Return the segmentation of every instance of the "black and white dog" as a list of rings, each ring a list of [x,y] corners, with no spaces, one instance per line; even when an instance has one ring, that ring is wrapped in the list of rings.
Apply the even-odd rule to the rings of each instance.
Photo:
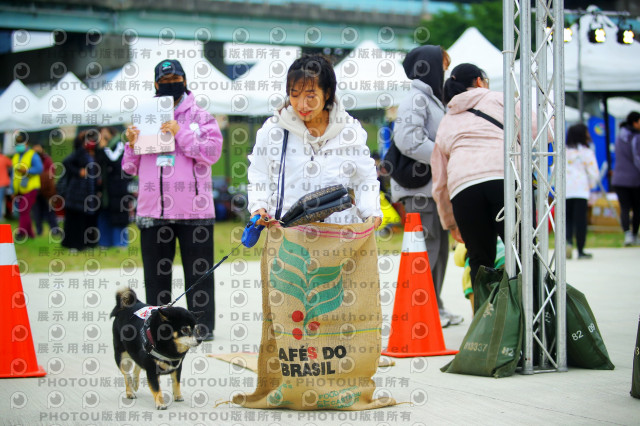
[[[160,307],[147,305],[138,300],[135,292],[129,288],[120,288],[116,294],[116,305],[110,316],[115,318],[113,324],[113,338],[116,363],[125,378],[126,396],[131,399],[137,398],[133,392],[138,390],[140,369],[145,369],[149,386],[155,400],[156,409],[163,410],[167,408],[159,384],[159,375],[171,374],[173,385],[173,397],[175,401],[183,401],[180,385],[182,362],[188,350],[199,345],[206,332],[196,325],[198,315],[180,307]]]

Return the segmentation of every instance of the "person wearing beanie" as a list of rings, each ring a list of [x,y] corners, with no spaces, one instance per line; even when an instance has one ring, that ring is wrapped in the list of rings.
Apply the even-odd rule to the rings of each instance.
[[[215,212],[211,172],[211,166],[219,160],[222,150],[222,134],[215,118],[207,111],[198,106],[194,96],[188,89],[186,75],[180,62],[173,59],[166,59],[157,64],[154,75],[156,96],[172,96],[174,103],[174,119],[161,124],[160,131],[164,133],[170,132],[175,140],[174,152],[154,153],[141,153],[134,149],[140,132],[135,126],[129,126],[126,131],[127,141],[122,159],[123,172],[139,177],[139,190],[137,202],[136,223],[140,231],[141,249],[145,282],[146,302],[153,305],[165,305],[172,301],[172,273],[177,241],[179,245],[183,265],[185,290],[189,288],[208,270],[214,265],[214,234]],[[188,310],[204,312],[198,319],[199,333],[204,341],[213,341],[215,324],[214,275],[210,274],[192,291],[186,295]]]
[[[639,245],[638,232],[640,225],[640,112],[633,111],[629,113],[626,120],[621,124],[615,147],[615,162],[612,179],[612,184],[618,197],[620,208],[621,225],[624,232],[624,246]]]
[[[409,52],[402,63],[408,78],[412,80],[409,95],[400,102],[393,134],[394,144],[403,155],[427,165],[431,164],[432,154],[435,144],[435,136],[441,121],[446,112],[443,102],[443,90],[444,74],[451,61],[446,51],[439,46],[425,45],[416,48]],[[447,312],[440,296],[448,259],[448,231],[442,228],[432,193],[432,181],[418,188],[405,188],[392,178],[390,186],[393,202],[401,202],[407,213],[420,213],[432,275],[442,326],[460,324],[464,317]]]

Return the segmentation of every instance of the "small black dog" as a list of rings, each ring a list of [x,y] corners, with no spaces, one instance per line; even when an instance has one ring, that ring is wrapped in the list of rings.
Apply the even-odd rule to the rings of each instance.
[[[163,411],[166,407],[159,384],[159,375],[172,374],[174,401],[183,401],[180,385],[182,362],[189,349],[200,344],[206,332],[196,325],[196,320],[202,313],[193,313],[181,307],[159,307],[147,305],[138,300],[135,292],[129,288],[122,288],[116,292],[116,305],[110,316],[114,317],[113,330],[115,361],[125,378],[126,396],[130,399],[136,398],[134,391],[138,390],[140,369],[146,370],[148,383],[155,400],[156,408]]]

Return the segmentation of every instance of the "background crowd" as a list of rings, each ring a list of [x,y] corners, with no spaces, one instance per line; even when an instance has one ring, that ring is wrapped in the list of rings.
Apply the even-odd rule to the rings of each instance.
[[[222,137],[215,120],[205,111],[199,111],[186,84],[187,77],[179,61],[165,60],[155,68],[156,95],[173,96],[175,114],[202,115],[195,123],[178,125],[175,120],[163,124],[163,130],[173,134],[179,149],[171,156],[141,156],[132,150],[137,136],[135,127],[122,134],[120,129],[109,126],[80,131],[73,140],[73,152],[62,161],[62,168],[57,168],[41,144],[30,144],[28,132],[14,133],[14,154],[10,157],[0,155],[0,195],[2,216],[18,218],[17,238],[27,239],[42,235],[46,222],[52,236],[57,236],[63,247],[76,251],[94,247],[127,247],[130,222],[134,219],[140,231],[146,282],[156,282],[155,289],[148,289],[147,297],[161,304],[169,301],[171,274],[159,272],[158,264],[165,260],[170,271],[175,253],[176,241],[180,241],[183,260],[190,264],[204,259],[207,266],[213,262],[213,228],[215,213],[210,167],[220,156]],[[487,74],[474,64],[460,64],[445,78],[451,59],[443,47],[426,45],[409,52],[403,63],[406,75],[411,81],[411,91],[400,103],[386,139],[412,160],[429,165],[432,178],[420,186],[410,187],[380,176],[383,202],[390,199],[402,214],[413,212],[420,214],[443,326],[459,324],[463,317],[447,311],[440,296],[450,248],[449,234],[464,247],[471,289],[479,267],[498,265],[504,232],[502,223],[494,220],[504,205],[504,173],[503,94],[490,90]],[[587,232],[588,201],[600,178],[588,129],[582,123],[569,127],[567,134],[567,202],[567,258],[572,258],[574,241],[579,259],[590,259],[592,255],[584,251]],[[616,143],[616,161],[612,180],[620,205],[620,220],[624,234],[624,246],[639,244],[640,210],[640,112],[631,112],[621,126]],[[179,172],[160,176],[160,187],[156,187],[156,169],[167,164]],[[203,271],[185,270],[186,282],[193,283]],[[131,186],[134,177],[140,181],[140,192],[132,195]],[[207,300],[213,300],[213,282],[205,295]],[[397,212],[389,205],[383,209],[385,216]],[[190,242],[203,241],[207,248],[201,250]],[[318,153],[322,143],[311,146]],[[464,293],[469,297],[473,292],[467,287]],[[213,321],[206,326],[213,331]]]

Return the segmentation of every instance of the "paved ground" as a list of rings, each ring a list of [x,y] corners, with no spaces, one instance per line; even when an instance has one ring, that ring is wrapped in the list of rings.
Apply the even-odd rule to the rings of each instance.
[[[185,402],[171,404],[167,411],[155,411],[151,395],[143,381],[136,400],[123,399],[124,385],[113,360],[109,314],[114,304],[114,289],[121,284],[137,285],[141,295],[142,270],[100,270],[89,265],[86,273],[65,273],[61,275],[27,274],[22,278],[38,360],[49,373],[45,378],[0,379],[0,423],[11,425],[56,424],[235,424],[303,425],[404,424],[636,424],[640,422],[640,401],[630,397],[631,365],[640,308],[640,249],[593,249],[594,259],[590,261],[567,261],[568,281],[585,293],[595,314],[615,368],[614,372],[573,369],[565,373],[554,373],[496,379],[440,373],[439,368],[453,357],[398,359],[394,367],[380,369],[375,377],[380,392],[390,393],[399,402],[413,402],[383,409],[363,412],[294,412],[283,410],[249,410],[225,404],[215,407],[216,402],[228,400],[233,391],[252,391],[256,382],[256,374],[210,358],[205,354],[257,350],[260,337],[260,295],[257,263],[230,259],[219,268],[216,277],[219,315],[214,342],[203,345],[187,357],[183,371]],[[461,296],[461,269],[455,267],[451,258],[442,295],[448,308],[465,316],[464,324],[443,330],[447,347],[458,348],[471,320],[469,303]],[[388,258],[392,267],[381,275],[385,319],[393,309],[392,285],[397,275],[398,256]],[[160,383],[165,391],[170,391],[170,385],[165,379]]]

